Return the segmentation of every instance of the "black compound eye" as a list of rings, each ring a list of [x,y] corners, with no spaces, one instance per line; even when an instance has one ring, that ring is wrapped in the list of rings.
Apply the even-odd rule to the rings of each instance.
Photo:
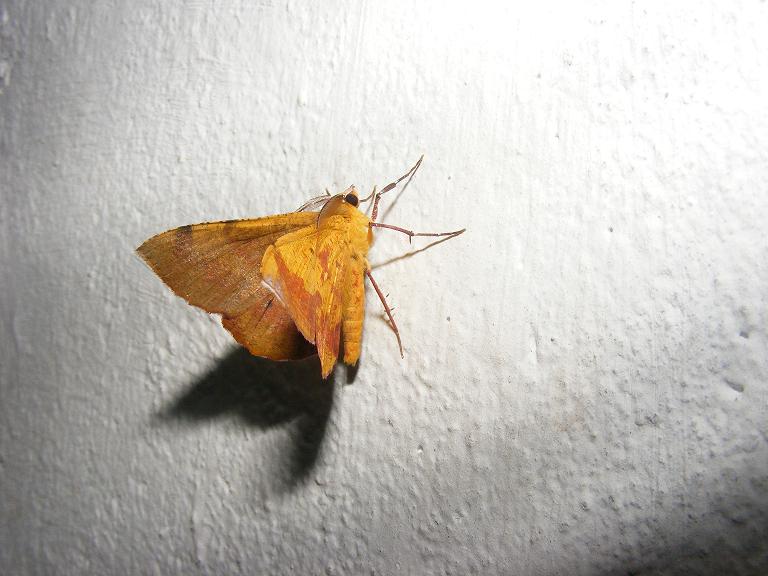
[[[344,198],[345,201],[351,205],[357,207],[359,202],[358,198],[355,194],[349,193]]]

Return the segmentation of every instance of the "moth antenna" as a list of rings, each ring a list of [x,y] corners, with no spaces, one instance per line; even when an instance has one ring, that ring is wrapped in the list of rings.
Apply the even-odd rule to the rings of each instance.
[[[301,206],[294,211],[296,212],[300,212],[305,210],[311,206],[319,203],[322,201],[327,201],[328,197],[332,196],[326,187],[324,194],[311,198]]]
[[[403,348],[398,328],[392,314],[392,310],[389,306],[384,295],[372,276],[370,270],[366,269],[365,272],[384,307],[386,313],[389,319],[391,327],[395,333],[401,355],[401,358],[404,358]]]
[[[372,192],[367,196],[363,199],[360,200],[360,203],[367,202],[376,195],[377,187],[378,186],[374,185]]]
[[[407,180],[403,187],[405,189],[408,185],[418,169],[424,157],[423,153],[414,166],[402,176],[395,181],[387,185],[379,192],[374,195],[373,207],[371,219],[371,222],[375,222],[378,214],[378,204],[381,196],[395,188],[400,182],[406,179]]]

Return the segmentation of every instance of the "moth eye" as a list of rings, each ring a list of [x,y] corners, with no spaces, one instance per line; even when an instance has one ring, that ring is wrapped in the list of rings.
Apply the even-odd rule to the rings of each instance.
[[[355,207],[357,206],[359,202],[358,197],[354,194],[350,193],[345,196],[344,200],[348,203]]]

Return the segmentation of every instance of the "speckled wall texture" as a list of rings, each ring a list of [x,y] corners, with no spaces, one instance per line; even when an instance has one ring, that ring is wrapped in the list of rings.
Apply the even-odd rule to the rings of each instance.
[[[477,2],[309,3],[291,0],[86,2],[6,0],[0,7],[0,512],[0,574],[479,574],[768,574],[768,5],[764,2],[535,2],[516,6]],[[317,363],[273,364],[238,350],[216,319],[174,297],[133,252],[150,235],[182,224],[288,212],[322,191],[387,184],[425,152],[425,162],[410,187],[385,205],[386,222],[420,230],[469,229],[465,235],[403,259],[394,258],[427,245],[381,230],[370,256],[379,283],[390,296],[404,340],[404,361],[370,288],[362,359],[357,372],[339,368],[329,382],[319,380]]]

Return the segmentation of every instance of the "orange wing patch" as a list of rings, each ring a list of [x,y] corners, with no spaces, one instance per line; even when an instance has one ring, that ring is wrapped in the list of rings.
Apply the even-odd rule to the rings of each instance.
[[[285,305],[299,330],[308,341],[316,344],[324,378],[328,376],[338,357],[344,293],[350,248],[342,230],[323,228],[310,233],[300,230],[281,238],[265,252],[261,269],[265,283],[271,287]]]

